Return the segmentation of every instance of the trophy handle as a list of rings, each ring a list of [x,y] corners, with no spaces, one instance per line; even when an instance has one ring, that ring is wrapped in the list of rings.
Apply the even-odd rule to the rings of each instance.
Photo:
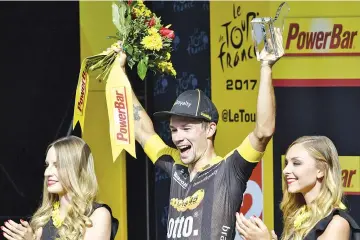
[[[288,4],[286,3],[288,2],[282,2],[279,6],[276,12],[275,17],[274,17],[272,22],[275,23],[273,22],[277,21],[280,15],[281,11],[285,4],[286,6],[287,4],[287,10],[288,10],[284,16],[282,17],[281,22],[281,26],[280,24],[281,28],[280,27],[282,33],[284,29],[284,19],[287,15],[290,10],[290,8]]]
[[[277,41],[277,37],[275,36],[275,32],[274,30],[276,26],[275,27],[275,23],[279,18],[280,14],[282,10],[285,5],[287,6],[287,10],[285,14],[281,16],[281,22],[277,28],[280,30],[281,34],[283,33],[284,29],[284,20],[290,10],[290,9],[289,5],[285,2],[282,2],[279,6],[276,12],[275,16],[270,23],[271,27],[270,28],[270,33],[272,37],[273,40],[274,38],[276,42]],[[275,56],[279,56],[279,52],[277,51],[280,49],[274,48],[274,52]]]

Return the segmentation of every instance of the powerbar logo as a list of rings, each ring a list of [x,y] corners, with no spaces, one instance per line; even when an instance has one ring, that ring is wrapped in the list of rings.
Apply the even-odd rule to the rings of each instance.
[[[329,18],[323,17],[325,18],[287,18],[285,21],[284,34],[283,32],[285,56],[327,56],[325,55],[334,56],[356,56],[360,55],[360,42],[358,22],[360,22],[360,17],[343,17]]]
[[[81,85],[79,89],[80,93],[80,95],[79,99],[77,103],[77,109],[79,110],[81,115],[83,114],[85,98],[86,89],[87,77],[87,73],[84,71],[83,70],[81,77]]]
[[[288,34],[285,49],[289,49],[292,44],[294,44],[298,50],[307,49],[352,49],[353,47],[354,40],[358,35],[358,31],[352,31],[348,30],[341,24],[334,24],[331,31],[307,31],[302,29],[300,24],[296,23],[290,23],[289,26]]]
[[[126,91],[125,87],[119,87],[114,89],[113,89],[112,93],[113,105],[114,126],[115,132],[115,137],[117,144],[129,144],[130,140],[129,132],[129,128],[128,115],[129,117],[127,102]]]
[[[358,156],[340,156],[339,159],[341,167],[342,179],[342,184],[346,195],[360,195],[360,177],[359,173],[360,165],[360,157]]]

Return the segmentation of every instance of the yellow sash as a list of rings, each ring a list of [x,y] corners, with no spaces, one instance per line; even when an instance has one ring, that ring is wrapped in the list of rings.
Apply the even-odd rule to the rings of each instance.
[[[73,127],[75,127],[78,121],[82,132],[84,131],[84,126],[87,104],[89,82],[101,77],[101,80],[106,82],[106,91],[105,89],[109,123],[109,135],[111,144],[113,161],[115,162],[119,155],[124,149],[136,159],[134,123],[133,111],[132,88],[124,72],[120,66],[119,59],[120,55],[112,51],[109,53],[104,53],[86,58],[82,63],[77,86],[74,109]],[[100,75],[90,74],[96,70],[98,66],[105,67],[101,70]],[[114,61],[107,62],[105,61],[111,57]]]

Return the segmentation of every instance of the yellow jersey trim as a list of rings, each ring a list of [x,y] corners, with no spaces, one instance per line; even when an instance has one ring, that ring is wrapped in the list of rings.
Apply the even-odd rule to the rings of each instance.
[[[264,152],[260,152],[254,149],[250,142],[249,137],[248,135],[244,140],[239,147],[236,148],[236,149],[243,158],[247,161],[252,163],[256,163],[260,161],[264,154]]]
[[[188,166],[182,162],[180,158],[180,154],[178,150],[170,147],[163,142],[164,141],[156,134],[149,138],[146,142],[144,146],[144,150],[146,154],[151,160],[154,164],[159,158],[165,155],[171,156],[174,160],[174,164],[179,164],[184,166]],[[252,163],[256,163],[260,161],[264,154],[264,152],[259,152],[253,148],[250,142],[249,137],[246,137],[239,147],[238,147],[225,156],[225,158],[218,156],[212,159],[209,164],[204,170],[211,166],[216,164],[222,161],[227,159],[235,150],[247,161]]]
[[[167,155],[171,156],[174,160],[176,164],[186,165],[181,162],[180,158],[180,154],[178,150],[170,147],[163,142],[159,135],[155,134],[150,137],[146,142],[144,146],[144,151],[154,164],[161,156]]]

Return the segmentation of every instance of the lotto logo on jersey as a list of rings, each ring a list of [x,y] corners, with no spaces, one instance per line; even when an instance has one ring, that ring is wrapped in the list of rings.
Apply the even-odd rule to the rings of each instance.
[[[198,207],[205,195],[205,190],[203,189],[199,189],[191,196],[189,196],[184,199],[172,198],[170,201],[170,205],[180,212],[183,212],[187,210],[192,210]]]
[[[192,236],[198,236],[198,229],[193,229],[193,224],[194,220],[192,216],[185,217],[183,216],[181,218],[179,217],[175,218],[177,219],[171,218],[169,220],[168,225],[167,238],[169,239],[186,238]]]

